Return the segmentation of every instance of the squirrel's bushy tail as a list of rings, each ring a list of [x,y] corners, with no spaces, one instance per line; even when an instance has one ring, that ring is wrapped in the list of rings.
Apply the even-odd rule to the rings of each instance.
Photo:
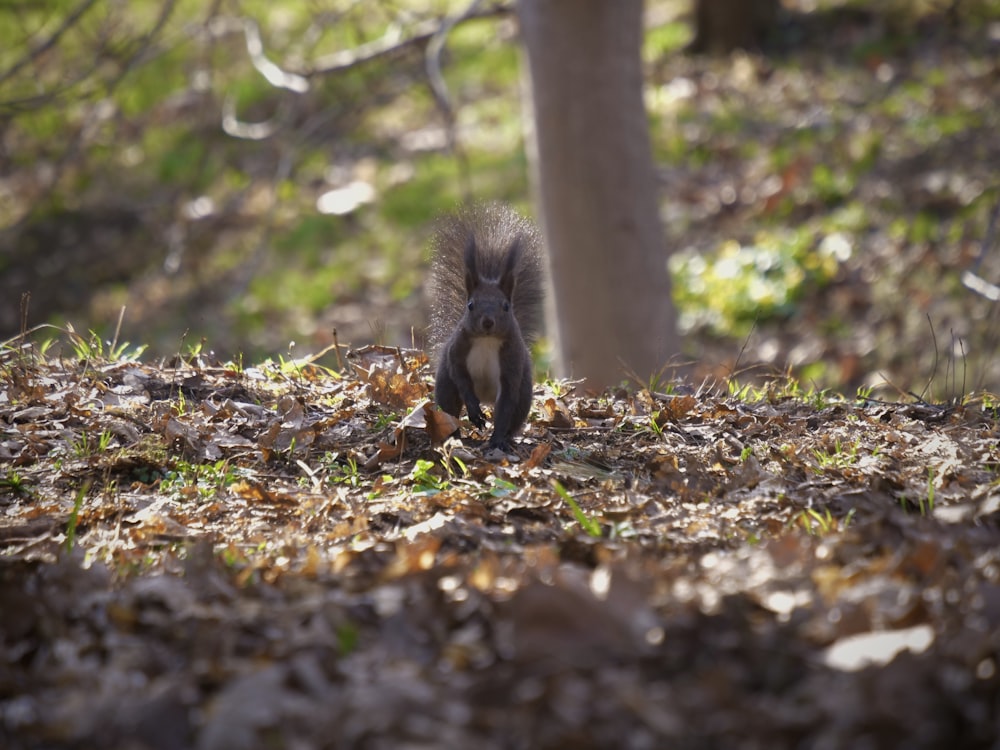
[[[533,223],[504,204],[491,202],[466,205],[438,222],[432,243],[433,253],[429,283],[431,314],[430,342],[435,349],[448,340],[459,324],[465,312],[467,297],[464,255],[470,239],[474,239],[477,252],[477,267],[481,277],[491,279],[500,278],[505,256],[515,242],[520,242],[520,257],[515,273],[512,307],[523,338],[529,343],[541,335],[544,319],[544,266],[540,231]]]

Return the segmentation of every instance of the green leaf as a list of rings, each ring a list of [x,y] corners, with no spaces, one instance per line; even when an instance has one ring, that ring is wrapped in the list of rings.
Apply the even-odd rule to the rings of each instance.
[[[560,483],[554,480],[552,484],[557,493],[570,507],[576,520],[586,534],[592,537],[601,537],[602,533],[601,528],[599,523],[585,514],[577,503]]]

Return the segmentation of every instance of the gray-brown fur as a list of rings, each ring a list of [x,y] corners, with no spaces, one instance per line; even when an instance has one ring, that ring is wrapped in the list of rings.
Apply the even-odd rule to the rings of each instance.
[[[481,429],[485,424],[480,404],[494,400],[494,431],[489,442],[490,447],[504,447],[525,422],[531,405],[532,367],[527,344],[539,335],[543,318],[544,285],[540,235],[532,223],[501,203],[469,205],[439,222],[434,239],[434,251],[429,289],[431,304],[431,338],[438,362],[434,397],[442,409],[458,417],[464,405],[471,422]]]
[[[513,239],[519,237],[521,241],[521,258],[515,277],[513,308],[524,339],[529,343],[537,339],[543,328],[545,283],[540,233],[534,224],[502,203],[483,203],[465,206],[438,222],[433,240],[433,257],[429,288],[431,311],[430,342],[438,348],[450,338],[465,312],[467,297],[465,278],[464,254],[470,237],[475,237],[480,275],[485,278],[499,278],[503,259]]]

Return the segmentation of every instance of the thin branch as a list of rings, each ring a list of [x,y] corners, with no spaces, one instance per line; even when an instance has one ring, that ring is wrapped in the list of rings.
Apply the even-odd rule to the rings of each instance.
[[[104,87],[104,96],[110,97],[133,68],[154,38],[159,35],[172,14],[176,4],[176,0],[167,0],[162,7],[159,15],[151,29],[138,40],[135,49],[121,65],[114,77]],[[54,186],[61,176],[66,165],[79,154],[85,137],[88,131],[87,123],[83,122],[77,129],[68,147],[59,160],[50,183],[50,189]]]
[[[745,338],[727,379],[727,387],[732,384],[733,378],[739,374],[739,365],[742,358],[758,325],[758,317],[756,314],[752,325]]]
[[[934,360],[931,374],[921,393],[917,398],[922,402],[935,378],[939,362],[939,352],[937,339],[932,320],[929,313],[926,315],[931,334],[934,350]]]
[[[967,360],[967,355],[964,344],[964,341],[960,336],[958,341],[962,359],[963,369],[963,375],[961,395],[962,400],[967,394],[966,388],[968,363]]]
[[[978,256],[972,267],[962,272],[961,279],[962,283],[968,288],[993,302],[1000,301],[1000,286],[990,282],[978,275],[979,268],[993,243],[997,224],[1000,213],[1000,202],[999,200],[991,213],[986,232],[981,244]]]
[[[280,122],[278,115],[265,121],[254,123],[244,122],[237,117],[235,97],[231,95],[227,95],[223,103],[223,115],[221,125],[224,132],[232,137],[247,140],[264,140],[270,137],[278,130]]]
[[[152,42],[162,31],[173,12],[176,5],[176,0],[166,0],[161,7],[159,16],[149,31],[138,39],[134,50],[121,65],[113,77],[105,83],[100,82],[94,85],[103,86],[103,97],[109,99],[127,75],[137,64]],[[65,139],[66,143],[57,159],[50,174],[41,185],[39,191],[41,197],[52,192],[61,179],[67,167],[79,154],[90,131],[88,122],[84,122],[74,126],[71,134]],[[31,212],[25,212],[16,221],[9,224],[3,231],[13,231],[29,218]],[[84,75],[78,76],[72,86],[85,79],[99,66],[97,62]],[[106,50],[108,35],[101,39],[101,51]],[[0,103],[0,107],[6,106],[10,103]]]
[[[24,67],[54,47],[65,33],[79,22],[82,17],[96,4],[97,0],[83,0],[69,15],[57,29],[45,40],[31,49],[18,61],[0,75],[0,84],[18,73]]]
[[[326,75],[343,71],[375,60],[380,58],[397,54],[411,47],[425,45],[442,30],[442,21],[438,19],[429,19],[413,26],[408,36],[403,37],[400,28],[396,25],[391,26],[383,36],[354,48],[335,52],[318,58],[312,65],[299,71],[304,76]],[[455,25],[462,22],[508,15],[513,12],[513,5],[505,3],[497,3],[490,7],[477,12],[462,14]]]
[[[471,189],[468,162],[458,140],[455,112],[450,99],[447,85],[441,72],[441,54],[448,36],[458,23],[474,15],[481,0],[471,0],[465,11],[443,20],[439,29],[430,39],[425,50],[425,67],[430,87],[438,108],[445,122],[448,150],[457,157],[460,173],[462,191],[468,200],[471,196]]]
[[[298,93],[305,93],[310,87],[308,79],[300,75],[287,72],[268,58],[265,53],[259,27],[256,21],[250,18],[244,18],[243,26],[247,52],[254,67],[272,86],[289,90]]]
[[[445,18],[438,29],[429,40],[425,52],[425,65],[431,89],[439,108],[451,123],[454,119],[448,90],[441,71],[441,54],[448,36],[457,24],[474,14],[481,0],[471,0],[465,11],[459,14]]]

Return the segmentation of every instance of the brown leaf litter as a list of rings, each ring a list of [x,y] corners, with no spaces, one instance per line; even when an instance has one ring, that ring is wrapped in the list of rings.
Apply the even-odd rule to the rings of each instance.
[[[239,368],[196,361],[169,367],[135,362],[48,360],[32,349],[4,353],[0,451],[0,745],[7,748],[506,747],[993,747],[1000,730],[1000,436],[994,399],[944,406],[856,401],[774,387],[738,399],[709,389],[666,395],[640,390],[577,396],[566,383],[536,387],[535,410],[514,455],[484,461],[477,432],[445,440],[455,428],[430,407],[426,359],[419,352],[363,351],[346,377],[308,363]]]

